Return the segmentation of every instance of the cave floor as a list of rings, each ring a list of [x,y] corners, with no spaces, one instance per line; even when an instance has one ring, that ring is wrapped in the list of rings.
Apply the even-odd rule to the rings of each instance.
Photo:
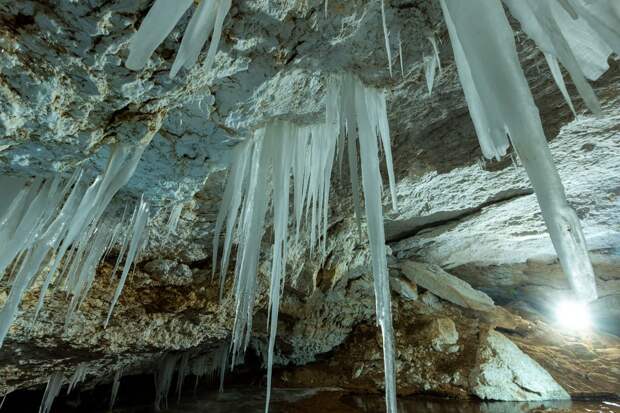
[[[482,402],[475,400],[468,401],[424,396],[418,397],[399,398],[399,412],[404,413],[530,413],[551,413],[555,412],[570,413],[582,412],[620,413],[620,400],[590,400],[560,401],[518,402]],[[354,394],[336,389],[293,389],[273,388],[270,413],[311,413],[322,412],[345,413],[363,413],[378,412],[384,410],[384,400],[382,395],[374,394]],[[263,388],[251,386],[245,387],[230,388],[221,393],[211,391],[183,397],[179,403],[172,396],[168,408],[162,409],[162,413],[230,413],[234,412],[245,413],[264,413],[265,392]],[[115,409],[112,413],[144,413],[153,411],[151,405]]]

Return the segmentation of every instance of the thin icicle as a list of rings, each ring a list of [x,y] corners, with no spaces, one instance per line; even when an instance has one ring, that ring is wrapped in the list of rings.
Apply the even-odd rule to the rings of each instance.
[[[226,342],[220,348],[216,354],[219,355],[219,360],[215,359],[220,363],[219,368],[219,374],[220,372],[218,390],[221,394],[224,390],[224,383],[227,364],[228,364],[229,346]]]
[[[167,408],[168,404],[168,397],[176,364],[179,357],[174,354],[166,354],[161,361],[158,369],[155,374],[156,396],[154,404],[157,411],[159,411],[163,403],[163,407]]]
[[[167,224],[167,228],[168,234],[176,234],[177,229],[180,218],[184,205],[183,203],[178,203],[173,206],[170,213],[169,219]]]
[[[124,268],[119,280],[118,284],[111,302],[109,310],[104,325],[104,329],[108,324],[110,319],[115,305],[119,298],[131,267],[134,263],[135,258],[139,251],[144,246],[145,232],[148,220],[149,210],[147,202],[142,198],[137,206],[134,219],[129,247],[125,261]]]
[[[235,317],[232,342],[233,354],[232,353],[233,366],[237,356],[247,348],[252,330],[252,321],[256,283],[256,274],[258,263],[259,253],[264,227],[264,223],[269,197],[267,181],[269,172],[271,147],[273,139],[264,139],[266,130],[262,129],[257,132],[257,137],[253,146],[253,162],[243,211],[240,224],[241,230],[235,273]]]
[[[112,410],[116,401],[118,393],[120,386],[120,381],[122,377],[123,371],[122,367],[118,369],[117,369],[114,376],[111,393],[109,405],[109,410]]]
[[[177,399],[180,403],[181,398],[182,390],[185,377],[189,374],[189,361],[190,353],[186,351],[181,357],[177,373],[177,384],[176,389],[177,395]]]
[[[80,305],[86,297],[92,285],[96,273],[97,267],[105,251],[107,243],[112,235],[108,227],[97,228],[95,235],[89,238],[89,248],[88,252],[84,257],[78,268],[78,275],[74,281],[68,286],[67,291],[71,295],[71,299],[67,313],[65,323],[68,326],[74,313],[77,311]]]
[[[553,162],[537,109],[520,65],[514,42],[514,36],[499,0],[470,0],[465,3],[459,0],[440,0],[448,28],[460,76],[474,123],[477,116],[485,117],[486,121],[498,126],[497,133],[508,134],[527,172],[536,193],[541,210],[563,270],[568,277],[577,297],[588,303],[597,298],[595,279],[581,227],[575,211],[568,205],[562,183]],[[476,94],[476,99],[471,99],[471,94]],[[478,22],[475,26],[470,25],[472,21]]]
[[[87,363],[80,363],[77,367],[69,382],[69,385],[67,390],[67,394],[71,393],[72,390],[77,387],[77,385],[85,380],[87,374],[87,370],[88,366]]]
[[[282,128],[279,132],[285,138],[274,141],[273,164],[273,188],[274,240],[272,256],[270,287],[269,293],[270,303],[268,318],[269,334],[267,373],[267,391],[265,407],[265,411],[268,411],[270,400],[273,357],[277,327],[281,288],[284,280],[287,258],[288,225],[290,181],[291,153],[292,153],[291,140],[286,138],[286,134],[290,136],[290,124],[281,124],[276,127]]]
[[[63,384],[64,378],[63,374],[59,372],[54,372],[50,377],[47,384],[42,400],[39,410],[39,413],[49,413],[51,409],[53,402],[60,392],[61,388]]]
[[[545,58],[550,69],[552,75],[556,84],[560,90],[565,100],[574,116],[576,117],[576,112],[573,105],[564,80],[560,67],[556,58],[552,55],[545,53]]]
[[[385,3],[384,5],[385,0],[381,0],[381,13],[382,23],[384,35],[386,51],[388,61],[388,65],[390,76],[391,77],[393,76],[392,65],[392,57],[390,44],[389,39],[389,34],[386,21],[385,8]]]
[[[436,65],[440,73],[442,71],[441,62],[440,60],[438,47],[437,42],[434,36],[428,36],[427,38],[431,44],[433,49],[433,55],[436,61]]]
[[[217,267],[219,244],[220,236],[224,220],[226,220],[226,231],[220,271],[220,302],[222,299],[224,282],[228,267],[234,234],[233,233],[238,217],[243,195],[248,181],[247,176],[252,155],[253,144],[250,142],[240,144],[233,150],[233,162],[216,222],[213,240],[213,256],[212,273],[214,274]]]
[[[401,75],[404,77],[405,76],[403,59],[403,55],[402,40],[400,34],[400,32],[398,38],[399,55],[399,59],[401,71]]]
[[[397,409],[396,401],[395,364],[390,292],[385,245],[381,196],[382,192],[381,175],[379,168],[377,137],[377,125],[371,122],[376,119],[375,111],[380,110],[368,96],[374,92],[366,89],[359,82],[355,84],[356,90],[354,102],[356,113],[362,163],[362,181],[364,192],[365,206],[367,221],[367,229],[371,253],[376,307],[377,321],[381,328],[383,338],[386,409],[388,413],[395,413]]]

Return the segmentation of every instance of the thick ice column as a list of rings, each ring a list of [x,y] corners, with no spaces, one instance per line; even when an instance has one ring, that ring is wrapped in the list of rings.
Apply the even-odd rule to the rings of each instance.
[[[449,31],[459,72],[474,123],[477,116],[484,116],[494,124],[503,126],[503,130],[494,132],[508,134],[529,176],[537,197],[554,246],[558,254],[562,268],[567,275],[578,298],[585,301],[591,301],[597,298],[595,279],[579,221],[575,212],[567,203],[563,185],[554,164],[543,130],[538,111],[519,63],[512,31],[499,0],[440,0]],[[463,78],[462,67],[467,67],[468,77]],[[477,94],[477,99],[471,99],[471,94]],[[480,106],[471,107],[473,102]]]

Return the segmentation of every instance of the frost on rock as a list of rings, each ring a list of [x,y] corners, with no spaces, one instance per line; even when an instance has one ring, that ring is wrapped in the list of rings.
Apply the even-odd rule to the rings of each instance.
[[[134,148],[119,144],[114,147],[105,171],[89,186],[83,185],[81,172],[77,172],[67,180],[58,176],[47,180],[36,179],[24,185],[0,219],[0,278],[12,263],[9,295],[0,313],[0,342],[1,346],[16,315],[23,295],[39,274],[46,273],[39,295],[39,300],[35,312],[35,319],[42,307],[46,293],[53,280],[71,296],[67,318],[67,322],[87,293],[93,280],[94,270],[108,247],[115,231],[101,225],[103,214],[114,196],[133,174],[145,146]]]
[[[50,377],[47,384],[42,400],[39,410],[39,413],[49,413],[51,409],[53,403],[55,399],[59,394],[63,384],[64,376],[59,372],[54,372]]]
[[[272,207],[274,239],[272,247],[268,320],[269,342],[267,354],[268,382],[266,410],[269,406],[272,367],[280,296],[285,275],[289,237],[289,195],[292,186],[294,240],[298,240],[299,232],[304,229],[308,232],[310,251],[325,259],[331,174],[336,157],[344,158],[345,147],[349,161],[356,212],[359,218],[361,196],[358,177],[358,142],[360,146],[362,177],[375,284],[377,319],[383,333],[388,412],[396,411],[395,397],[394,362],[390,299],[381,201],[382,189],[379,165],[379,141],[383,149],[387,165],[393,205],[396,206],[395,182],[384,92],[366,87],[351,75],[344,75],[330,80],[326,101],[326,123],[301,126],[282,121],[273,122],[258,130],[253,138],[237,146],[216,224],[214,243],[214,268],[216,265],[220,234],[225,225],[224,250],[221,259],[221,287],[226,273],[235,229],[238,242],[234,287],[236,313],[231,346],[233,361],[246,350],[251,336],[258,261],[266,214],[270,203]]]
[[[213,64],[221,36],[224,20],[231,6],[231,0],[204,0],[198,4],[192,16],[184,33],[182,41],[170,73],[170,77],[174,77],[182,67],[189,68],[195,64],[210,34],[211,40],[204,66],[204,70],[208,70]],[[132,70],[141,70],[145,65],[155,50],[167,37],[192,4],[194,0],[179,0],[175,1],[163,0],[156,0],[144,19],[139,29],[131,39],[129,47],[129,55],[126,62],[126,67]]]
[[[466,2],[455,0],[441,0],[441,5],[448,28],[461,83],[483,152],[488,157],[500,157],[506,153],[509,137],[527,172],[538,199],[544,219],[564,272],[568,277],[575,293],[579,299],[589,302],[597,298],[595,279],[581,227],[575,211],[568,205],[562,183],[553,162],[538,112],[517,56],[513,33],[499,0],[473,0]]]

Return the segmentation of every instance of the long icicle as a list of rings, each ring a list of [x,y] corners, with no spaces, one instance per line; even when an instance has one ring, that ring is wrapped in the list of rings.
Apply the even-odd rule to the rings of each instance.
[[[508,134],[527,172],[536,193],[541,210],[562,267],[579,299],[588,302],[597,298],[595,278],[579,220],[575,212],[568,204],[562,183],[553,162],[537,109],[520,65],[512,31],[499,0],[471,0],[464,2],[457,0],[440,0],[455,54],[457,65],[472,117],[475,125],[480,121],[475,118],[480,115],[501,128],[495,133]],[[476,102],[480,107],[472,107],[472,102]],[[472,26],[471,21],[477,21],[476,27]],[[476,99],[472,101],[471,94],[476,94]]]

